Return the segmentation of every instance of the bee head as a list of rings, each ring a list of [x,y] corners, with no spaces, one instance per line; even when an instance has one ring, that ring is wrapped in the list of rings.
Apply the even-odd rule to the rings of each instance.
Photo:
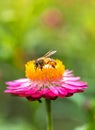
[[[44,60],[37,60],[34,62],[35,68],[39,68],[42,69],[44,65]]]
[[[39,66],[39,62],[37,61],[34,62],[35,67],[38,67]]]

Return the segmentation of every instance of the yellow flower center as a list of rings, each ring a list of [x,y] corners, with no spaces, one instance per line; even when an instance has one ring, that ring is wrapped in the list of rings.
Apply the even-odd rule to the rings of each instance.
[[[64,74],[65,67],[60,60],[55,60],[55,64],[56,62],[55,66],[52,66],[52,65],[48,63],[43,65],[43,67],[41,68],[35,66],[35,61],[33,60],[28,62],[27,62],[25,66],[26,68],[26,72],[25,70],[26,74],[26,77],[34,81],[38,81],[47,82],[54,81],[62,78],[63,72]]]

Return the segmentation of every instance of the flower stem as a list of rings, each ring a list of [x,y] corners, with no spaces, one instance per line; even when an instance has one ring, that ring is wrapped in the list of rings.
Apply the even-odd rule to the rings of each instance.
[[[51,111],[51,100],[46,99],[45,102],[46,100],[46,105],[47,117],[47,130],[53,130],[52,124]]]

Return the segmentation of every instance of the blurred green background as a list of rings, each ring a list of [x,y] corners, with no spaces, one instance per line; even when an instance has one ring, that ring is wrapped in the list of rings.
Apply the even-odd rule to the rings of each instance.
[[[75,75],[81,76],[81,79],[88,82],[89,87],[85,92],[80,94],[76,94],[70,98],[58,99],[52,102],[52,110],[53,116],[54,130],[95,130],[95,81],[95,20],[95,0],[4,0],[0,1],[0,130],[39,130],[37,129],[46,130],[46,124],[45,119],[46,117],[44,99],[42,103],[34,102],[28,102],[26,99],[4,94],[5,87],[5,81],[12,80],[25,77],[24,70],[24,64],[29,60],[34,59],[41,56],[50,50],[57,50],[57,53],[53,57],[61,59],[65,65],[69,69],[74,70]]]

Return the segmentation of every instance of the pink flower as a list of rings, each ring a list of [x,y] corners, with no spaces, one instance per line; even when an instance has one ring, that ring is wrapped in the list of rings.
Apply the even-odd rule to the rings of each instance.
[[[26,65],[26,76],[27,78],[18,79],[13,81],[6,82],[7,88],[4,92],[7,93],[14,95],[16,95],[21,97],[25,97],[29,100],[33,101],[34,100],[40,100],[42,97],[48,99],[55,99],[58,97],[62,98],[66,97],[71,96],[75,93],[82,92],[87,88],[87,83],[82,81],[80,81],[80,77],[76,77],[74,76],[72,71],[67,70],[66,71],[64,66],[60,60],[55,60],[56,63],[54,67],[53,65],[48,62],[48,63],[43,65],[42,68],[42,69],[37,67],[37,65],[35,68],[35,61],[33,60],[31,61],[29,61]]]

